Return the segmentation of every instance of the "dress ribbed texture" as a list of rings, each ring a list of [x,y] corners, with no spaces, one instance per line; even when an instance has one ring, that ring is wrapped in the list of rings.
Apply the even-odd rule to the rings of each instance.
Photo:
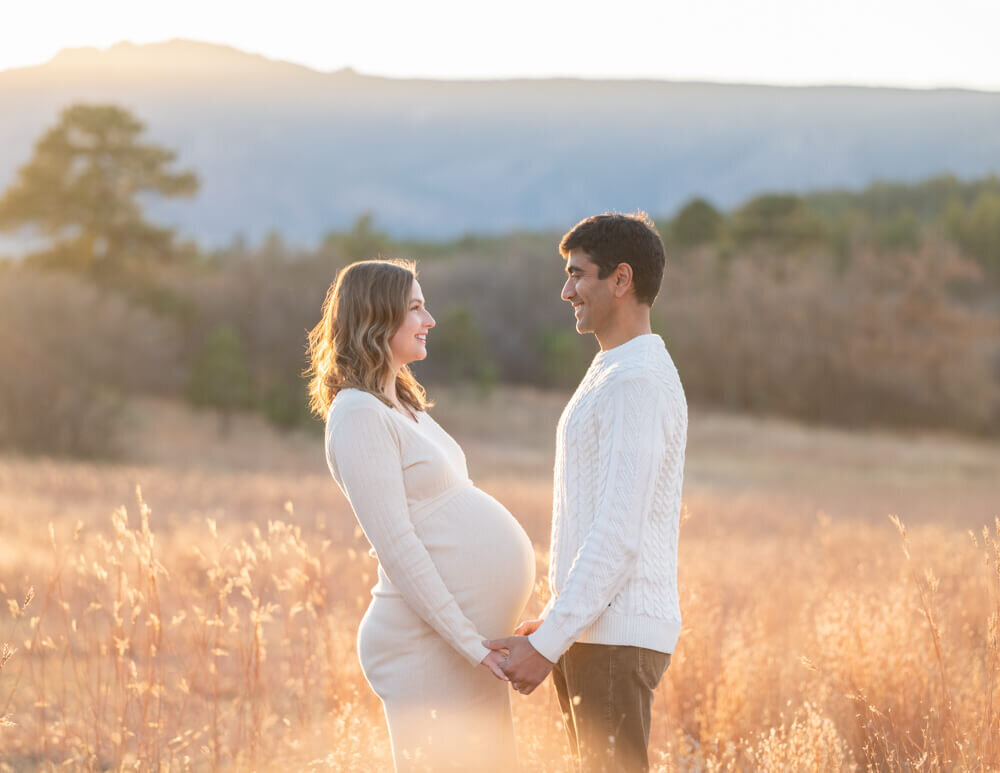
[[[326,454],[331,473],[347,497],[379,561],[378,580],[358,633],[358,653],[365,676],[385,708],[397,770],[512,770],[516,765],[508,684],[493,677],[479,662],[490,652],[480,642],[511,634],[533,589],[535,555],[526,533],[502,505],[472,484],[461,447],[426,413],[417,413],[417,422],[360,390],[342,390],[334,400],[326,422]]]
[[[660,336],[648,333],[596,356],[558,423],[554,475],[553,520],[549,580],[552,597],[543,614],[545,621],[529,639],[539,652],[554,663],[575,642],[637,646],[672,654],[680,631],[681,619],[677,587],[677,548],[687,428],[687,404],[678,374]]]

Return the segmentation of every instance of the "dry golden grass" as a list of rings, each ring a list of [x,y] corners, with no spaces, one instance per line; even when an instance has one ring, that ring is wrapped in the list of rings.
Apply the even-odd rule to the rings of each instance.
[[[354,636],[376,570],[362,535],[324,466],[319,437],[276,434],[253,417],[239,420],[229,441],[215,438],[214,420],[169,404],[149,403],[138,416],[129,464],[95,464],[0,457],[0,593],[6,608],[0,627],[0,769],[388,770],[392,764],[380,706],[360,675]],[[1000,534],[997,529],[1000,450],[988,444],[938,435],[859,434],[693,412],[679,567],[685,631],[655,700],[651,757],[659,771],[996,770],[1000,767],[1000,715],[995,707],[1000,650]],[[485,401],[457,393],[438,394],[437,417],[464,444],[475,481],[509,506],[538,545],[538,577],[546,573],[552,430],[565,396],[506,389]],[[515,719],[523,771],[570,770],[554,694],[547,684],[526,699],[515,695]],[[886,517],[899,514],[900,530]]]

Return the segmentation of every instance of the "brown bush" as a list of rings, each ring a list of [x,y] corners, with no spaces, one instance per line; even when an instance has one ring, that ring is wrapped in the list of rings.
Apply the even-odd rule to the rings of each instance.
[[[71,275],[12,270],[0,272],[0,446],[36,453],[103,455],[115,451],[116,431],[123,418],[121,395],[137,391],[170,391],[182,384],[176,361],[174,332],[168,323],[114,295]]]
[[[814,421],[855,425],[894,425],[945,426],[980,432],[1000,428],[1000,384],[994,371],[1000,347],[1000,319],[965,306],[950,289],[955,281],[975,279],[978,269],[942,244],[930,244],[920,251],[889,256],[871,252],[857,253],[840,276],[822,257],[809,260],[745,254],[725,259],[706,251],[691,253],[669,266],[654,316],[677,362],[689,397],[697,402],[739,410],[789,415]]]

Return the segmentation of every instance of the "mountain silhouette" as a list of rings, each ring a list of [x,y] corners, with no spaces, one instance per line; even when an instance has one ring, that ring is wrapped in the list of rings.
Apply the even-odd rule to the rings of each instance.
[[[1000,171],[1000,92],[842,87],[783,87],[647,81],[556,79],[484,81],[441,81],[380,78],[343,70],[327,73],[214,44],[176,40],[152,45],[117,44],[105,50],[71,48],[41,66],[0,71],[0,190],[10,184],[42,132],[56,121],[60,109],[75,102],[114,102],[131,110],[148,125],[148,138],[178,151],[178,167],[196,169],[203,187],[194,200],[149,203],[151,216],[210,246],[226,243],[238,232],[255,241],[274,229],[295,243],[314,244],[328,231],[348,227],[362,212],[374,213],[376,225],[398,236],[445,239],[466,232],[500,232],[515,228],[564,229],[595,211],[644,209],[655,215],[669,215],[695,194],[728,208],[759,192],[863,187],[875,179],[913,181],[946,172],[967,178]]]

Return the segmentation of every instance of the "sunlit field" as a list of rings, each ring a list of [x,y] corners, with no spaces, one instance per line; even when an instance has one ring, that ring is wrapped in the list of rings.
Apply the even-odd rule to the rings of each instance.
[[[328,770],[385,771],[392,767],[385,722],[356,662],[355,633],[376,574],[374,561],[345,501],[324,466],[321,435],[279,433],[254,416],[237,418],[227,439],[217,436],[215,419],[166,402],[135,404],[126,461],[105,464],[0,456],[0,769]],[[778,420],[741,418],[692,410],[678,576],[685,624],[675,656],[656,694],[651,751],[655,771],[1000,770],[1000,709],[998,701],[1000,446],[957,436],[818,429]],[[436,418],[464,444],[474,481],[506,504],[536,542],[539,588],[527,615],[545,603],[553,431],[566,395],[504,389],[484,400],[471,393],[433,391]],[[529,697],[513,696],[522,771],[571,770],[554,693],[547,683]]]

